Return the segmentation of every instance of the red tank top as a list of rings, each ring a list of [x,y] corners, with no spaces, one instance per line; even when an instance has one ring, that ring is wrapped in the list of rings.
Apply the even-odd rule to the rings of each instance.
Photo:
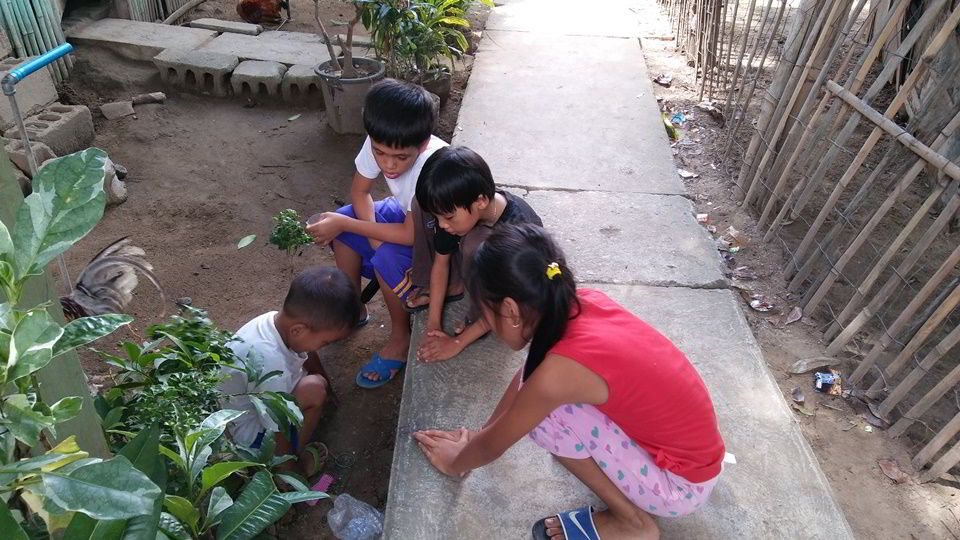
[[[604,379],[608,387],[608,402],[596,407],[623,429],[635,442],[649,452],[657,466],[695,483],[707,481],[718,475],[725,452],[709,393],[696,370],[683,354],[667,339],[646,323],[597,290],[577,289],[582,311],[571,320],[563,337],[549,352],[575,360]]]

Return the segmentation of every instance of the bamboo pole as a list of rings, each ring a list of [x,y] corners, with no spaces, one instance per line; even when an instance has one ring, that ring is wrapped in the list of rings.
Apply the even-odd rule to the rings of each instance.
[[[756,2],[756,0],[750,0],[747,17],[745,21],[745,29],[743,33],[743,37],[736,67],[733,73],[731,90],[728,94],[726,102],[723,110],[725,116],[729,114],[729,110],[733,89],[737,87],[737,82],[739,78],[744,56],[749,38],[749,33]],[[762,31],[766,21],[766,16],[769,12],[773,0],[768,0],[768,4],[761,27],[756,39],[754,49],[754,54],[761,38]],[[731,44],[733,41],[736,24],[736,8],[740,5],[738,0],[734,13],[734,18],[731,31]],[[750,59],[751,63],[754,55],[751,55]],[[750,63],[748,62],[747,69],[749,68]]]
[[[874,365],[914,315],[936,289],[957,266],[960,262],[960,246],[958,246],[931,277],[903,310],[893,323],[880,332],[879,338],[865,358],[860,363],[849,379],[854,384],[858,384]],[[857,318],[854,322],[864,322],[873,315],[865,310]],[[832,343],[825,353],[831,356],[835,354],[837,348]],[[942,301],[936,305],[942,305]]]
[[[802,44],[796,52],[780,62],[775,79],[779,78],[781,82],[773,92],[774,84],[764,94],[764,107],[761,113],[761,121],[765,110],[769,116],[762,125],[758,122],[755,139],[759,139],[756,150],[749,161],[744,161],[745,169],[741,169],[741,173],[746,172],[743,176],[743,185],[747,187],[743,202],[745,206],[751,204],[761,183],[759,179],[765,165],[774,149],[789,118],[789,113],[803,87],[801,80],[806,78],[815,55],[811,54],[813,47],[818,50],[823,42],[821,30],[828,18],[832,18],[841,2],[837,2],[831,10],[822,10],[816,18],[810,20],[803,33],[803,38],[798,41]]]
[[[955,179],[960,179],[960,166],[954,164],[919,141],[892,121],[866,105],[855,96],[832,81],[828,81],[827,86],[830,91],[842,99],[858,112],[883,129],[922,158]],[[814,310],[856,252],[866,239],[892,204],[888,198],[840,259],[830,268],[829,273],[803,309]],[[909,182],[899,184],[905,189],[916,175],[908,175]],[[852,309],[848,303],[848,309],[843,310],[849,315]],[[960,17],[960,8],[955,12]],[[899,194],[901,190],[895,190],[894,194]]]
[[[889,379],[897,375],[918,350],[922,347],[929,337],[933,333],[960,302],[960,286],[957,286],[911,339],[890,363],[889,365],[882,369],[883,376],[878,378],[867,390],[866,395],[875,398],[883,388],[884,379]]]
[[[911,462],[918,470],[928,463],[933,456],[943,448],[960,430],[960,413],[958,413],[930,440],[914,457]]]
[[[930,469],[923,475],[919,479],[920,483],[926,483],[937,479],[949,470],[960,461],[960,441],[954,446],[932,465]]]
[[[739,107],[740,101],[746,93],[747,83],[746,85],[747,72],[752,64],[758,50],[771,8],[773,0],[768,0],[766,8],[749,58],[743,72],[743,84],[738,84],[740,66],[743,60],[743,49],[742,49],[734,75],[731,91],[728,95],[728,102],[723,111],[724,116],[732,119],[733,123],[726,129],[727,140],[723,154],[722,160],[726,162],[737,132],[745,119],[748,105],[751,99],[771,45],[786,2],[782,2],[777,21],[774,25],[774,32],[771,32],[766,43],[760,63],[755,75],[751,89],[743,109]],[[739,87],[732,111],[728,105],[734,88]],[[739,110],[743,111],[740,118],[736,117]],[[745,34],[744,40],[749,39]]]
[[[938,343],[924,358],[895,388],[879,406],[878,410],[881,417],[887,417],[913,387],[955,346],[960,342],[960,326],[956,326],[953,330]],[[941,379],[935,387],[922,398],[918,405],[925,404],[924,411],[938,399],[948,390],[960,381],[960,366],[956,366],[948,376]]]
[[[728,34],[724,29],[726,48],[726,58],[724,63],[723,80],[723,86],[726,90],[727,94],[726,104],[723,110],[725,121],[728,110],[729,102],[734,88],[730,83],[731,73],[729,68],[731,67],[732,53],[734,46],[734,38],[736,27],[737,16],[740,0],[733,0],[733,12]],[[729,15],[729,4],[725,4],[724,17],[724,21]]]
[[[881,91],[889,78],[895,75],[896,70],[901,64],[901,58],[906,55],[920,37],[922,33],[934,20],[945,0],[935,0],[934,6],[925,11],[918,23],[901,43],[895,53],[889,56],[881,75],[871,86],[863,98],[869,104]],[[795,204],[791,215],[798,216],[809,201],[815,189],[820,183],[836,157],[836,151],[833,156],[829,156],[821,162],[815,174]],[[960,10],[955,9],[944,23],[937,35],[927,47],[923,57],[928,59],[934,57],[950,35],[960,19]],[[855,130],[860,120],[858,115],[852,114],[837,140],[838,146],[843,146]],[[918,76],[926,71],[926,66],[921,62],[916,65],[901,89],[916,84]],[[909,95],[909,91],[897,94],[898,109]]]
[[[773,115],[778,118],[771,135],[764,137],[766,141],[764,151],[751,179],[743,205],[750,205],[761,184],[767,162],[776,152],[775,147],[788,123],[791,118],[790,114],[805,88],[804,84],[822,49],[831,37],[826,29],[832,25],[842,8],[849,6],[849,0],[835,0],[830,10],[823,10],[807,34],[807,37],[792,69],[787,83]],[[788,94],[789,98],[785,100],[781,97]],[[815,67],[821,70],[821,65]]]
[[[763,94],[763,102],[754,133],[744,156],[737,183],[746,194],[748,178],[752,178],[760,156],[758,152],[765,139],[770,124],[774,117],[774,113],[785,89],[789,81],[789,77],[793,70],[787,67],[796,65],[809,25],[812,24],[810,14],[816,6],[816,0],[802,0],[802,4],[797,10],[785,51],[781,59],[780,69],[777,70],[771,83]]]
[[[943,186],[937,186],[927,197],[908,222],[900,231],[871,269],[867,275],[855,289],[847,304],[837,318],[840,321],[846,322],[850,317],[861,305],[882,273],[901,249],[906,240],[913,232],[922,220],[927,218],[930,210],[945,190]],[[929,232],[925,233],[925,237],[930,237],[931,242],[940,231],[938,229],[932,237]],[[950,217],[943,221],[941,228],[946,226]],[[905,272],[910,270],[905,268]]]
[[[854,215],[881,174],[886,171],[888,165],[892,158],[892,153],[888,150],[879,163],[860,187],[855,195],[843,210],[839,217],[820,243],[823,254],[832,247],[847,223]],[[796,292],[820,261],[820,256],[810,256],[800,269],[791,279],[787,288],[789,292]],[[840,254],[835,254],[833,259],[837,258]],[[821,250],[817,250],[818,255]]]
[[[800,154],[799,149],[804,140],[819,117],[830,93],[825,92],[815,109],[813,104],[818,102],[817,98],[830,70],[826,68],[832,65],[845,42],[844,36],[848,35],[867,0],[860,0],[849,15],[839,38],[835,40],[819,74],[807,96],[797,116],[798,121],[792,127],[771,168],[772,173],[768,178],[776,178],[773,190],[764,207],[758,222],[758,228],[763,228],[766,224],[771,212],[786,186],[789,175],[781,174],[777,172],[783,170],[785,160],[791,166]],[[837,72],[844,73],[846,61]],[[849,53],[853,53],[853,47],[849,47]],[[849,54],[846,60],[850,58]]]

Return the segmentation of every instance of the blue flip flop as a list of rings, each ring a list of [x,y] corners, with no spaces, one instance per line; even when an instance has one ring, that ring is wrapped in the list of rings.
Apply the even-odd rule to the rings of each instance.
[[[593,519],[593,510],[591,506],[585,506],[578,509],[557,514],[556,517],[560,520],[564,535],[567,540],[600,540]],[[534,524],[532,532],[534,540],[549,540],[546,531],[545,518]]]
[[[403,361],[382,358],[379,353],[374,353],[371,361],[364,365],[358,373],[356,377],[356,384],[362,388],[371,389],[379,387],[389,382],[396,375],[403,371],[407,363]],[[376,373],[379,377],[378,380],[370,380],[363,375],[372,372]],[[392,369],[398,370],[394,375],[389,374]]]

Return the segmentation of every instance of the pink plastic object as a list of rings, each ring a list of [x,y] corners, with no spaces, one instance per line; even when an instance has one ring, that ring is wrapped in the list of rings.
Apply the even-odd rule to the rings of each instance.
[[[335,480],[333,476],[329,474],[323,474],[317,482],[311,487],[311,491],[315,491],[326,492]],[[315,500],[305,501],[306,504],[310,506],[314,506],[320,501],[316,499]]]

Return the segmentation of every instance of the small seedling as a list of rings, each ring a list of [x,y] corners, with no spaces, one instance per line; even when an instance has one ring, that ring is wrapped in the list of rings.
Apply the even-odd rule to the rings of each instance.
[[[273,216],[274,226],[269,239],[269,243],[274,245],[290,254],[291,254],[300,246],[311,244],[314,242],[313,238],[305,232],[303,221],[295,210],[291,209],[286,209]]]

